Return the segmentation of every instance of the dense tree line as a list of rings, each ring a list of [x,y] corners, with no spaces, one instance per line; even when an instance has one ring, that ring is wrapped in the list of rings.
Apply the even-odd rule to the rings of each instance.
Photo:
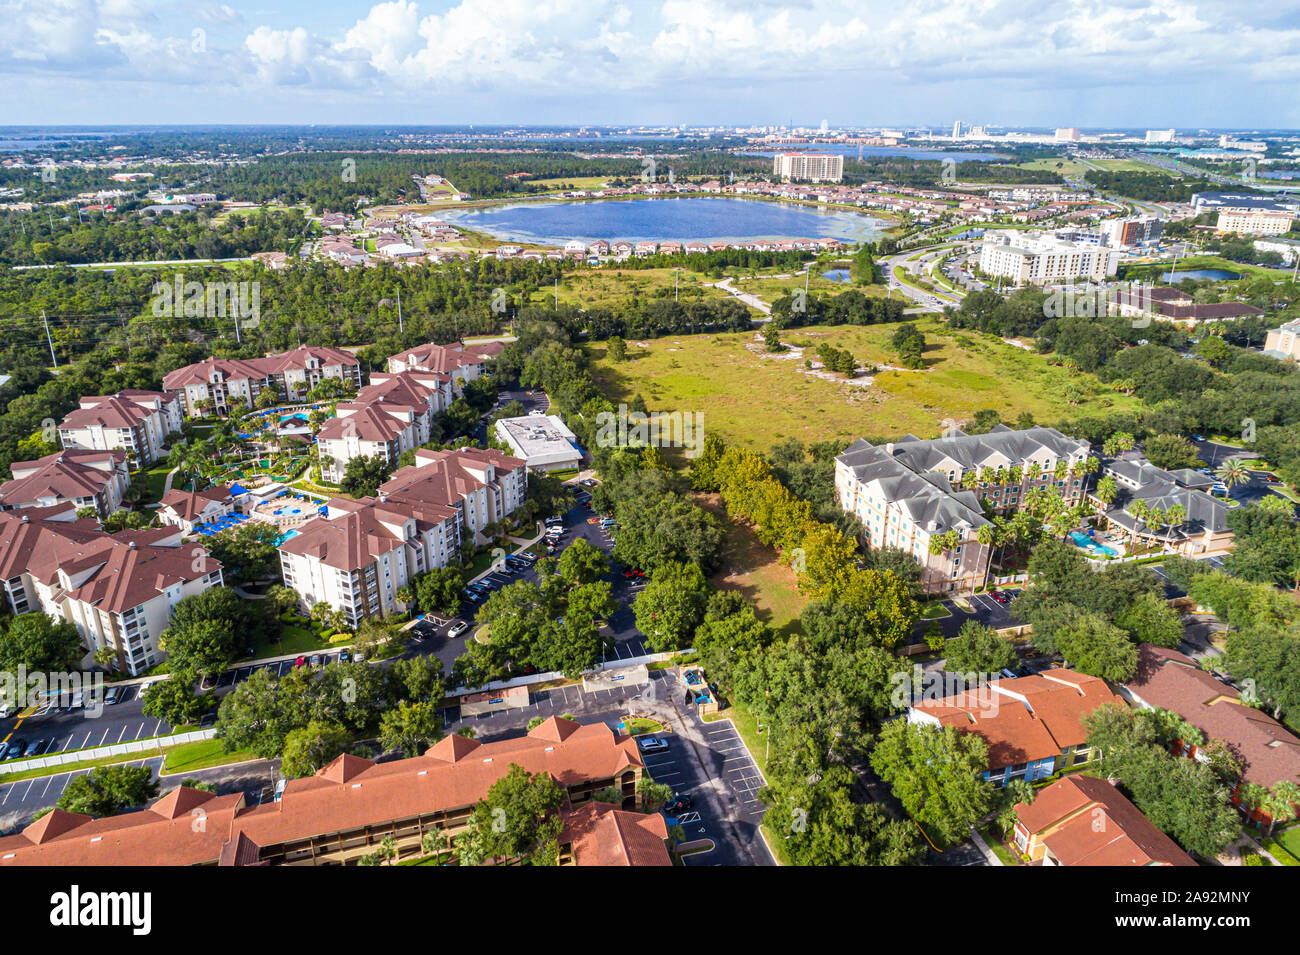
[[[108,217],[97,213],[80,220],[76,211],[61,210],[57,219],[43,210],[0,216],[0,264],[17,265],[243,257],[262,251],[288,251],[315,228],[299,209],[231,214],[218,223],[205,208],[193,212],[148,214],[129,205]]]

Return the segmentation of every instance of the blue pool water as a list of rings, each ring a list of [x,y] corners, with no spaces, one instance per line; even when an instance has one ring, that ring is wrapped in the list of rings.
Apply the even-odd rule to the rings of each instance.
[[[300,533],[297,529],[290,529],[282,534],[276,541],[277,546],[281,545],[295,537]]]
[[[786,203],[735,198],[694,197],[665,199],[603,200],[584,202],[527,202],[442,215],[458,225],[510,241],[555,245],[571,240],[593,241],[597,239],[636,241],[688,240],[745,241],[760,238],[835,238],[848,241],[868,240],[882,233],[887,223],[873,216]]]
[[[841,282],[848,283],[851,279],[850,270],[846,268],[834,268],[826,271],[822,273],[823,277],[833,282]]]
[[[1071,531],[1069,536],[1074,545],[1095,554],[1100,554],[1109,557],[1118,557],[1118,552],[1113,549],[1097,543],[1089,536],[1078,531]]]

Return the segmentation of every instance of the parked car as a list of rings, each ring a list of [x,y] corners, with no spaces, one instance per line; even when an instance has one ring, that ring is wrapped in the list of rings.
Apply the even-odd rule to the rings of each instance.
[[[351,658],[349,652],[345,650],[340,653],[339,658],[339,663],[345,663],[350,662]]]
[[[692,809],[694,804],[693,797],[688,794],[683,794],[679,793],[674,795],[672,799],[663,806],[663,811],[671,815],[676,815]]]
[[[353,662],[360,663],[366,661],[366,655],[364,651],[358,651],[354,653]]]
[[[666,752],[669,747],[667,741],[658,737],[638,737],[637,741],[642,753],[655,753]]]
[[[315,667],[320,667],[323,663],[323,657],[319,654],[313,654],[310,658],[310,666]]]
[[[28,758],[40,755],[44,750],[46,745],[46,741],[42,739],[32,741],[25,749],[23,753],[24,758]]]
[[[24,738],[20,738],[11,740],[4,755],[4,759],[12,759],[20,757],[25,750],[27,742]]]
[[[294,667],[301,667],[305,665],[307,661],[305,656],[300,655],[296,659],[294,663]]]
[[[452,638],[459,637],[468,630],[468,624],[464,621],[458,621],[448,630],[447,635]]]
[[[124,691],[122,687],[110,687],[105,694],[104,701],[106,705],[114,705],[121,701]]]

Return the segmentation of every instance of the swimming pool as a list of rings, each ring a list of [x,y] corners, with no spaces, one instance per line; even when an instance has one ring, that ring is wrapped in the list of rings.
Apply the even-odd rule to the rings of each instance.
[[[279,546],[297,536],[300,532],[296,529],[290,529],[280,536],[276,541],[276,545]]]
[[[1113,558],[1120,555],[1116,550],[1097,543],[1089,535],[1076,531],[1070,531],[1069,536],[1074,545],[1091,553]]]

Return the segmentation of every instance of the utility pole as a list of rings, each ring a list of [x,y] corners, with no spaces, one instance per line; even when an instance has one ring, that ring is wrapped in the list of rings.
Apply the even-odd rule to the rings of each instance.
[[[555,309],[558,313],[559,305],[559,279],[558,274],[555,281]]]
[[[240,331],[238,309],[236,309],[233,316],[233,322],[237,340],[237,345],[242,345],[242,341]]]
[[[53,362],[54,371],[57,373],[58,367],[57,357],[53,346],[45,311],[42,308],[42,318]]]
[[[401,305],[400,286],[397,291],[397,307],[399,322],[399,333],[404,334],[404,326],[402,316]]]

